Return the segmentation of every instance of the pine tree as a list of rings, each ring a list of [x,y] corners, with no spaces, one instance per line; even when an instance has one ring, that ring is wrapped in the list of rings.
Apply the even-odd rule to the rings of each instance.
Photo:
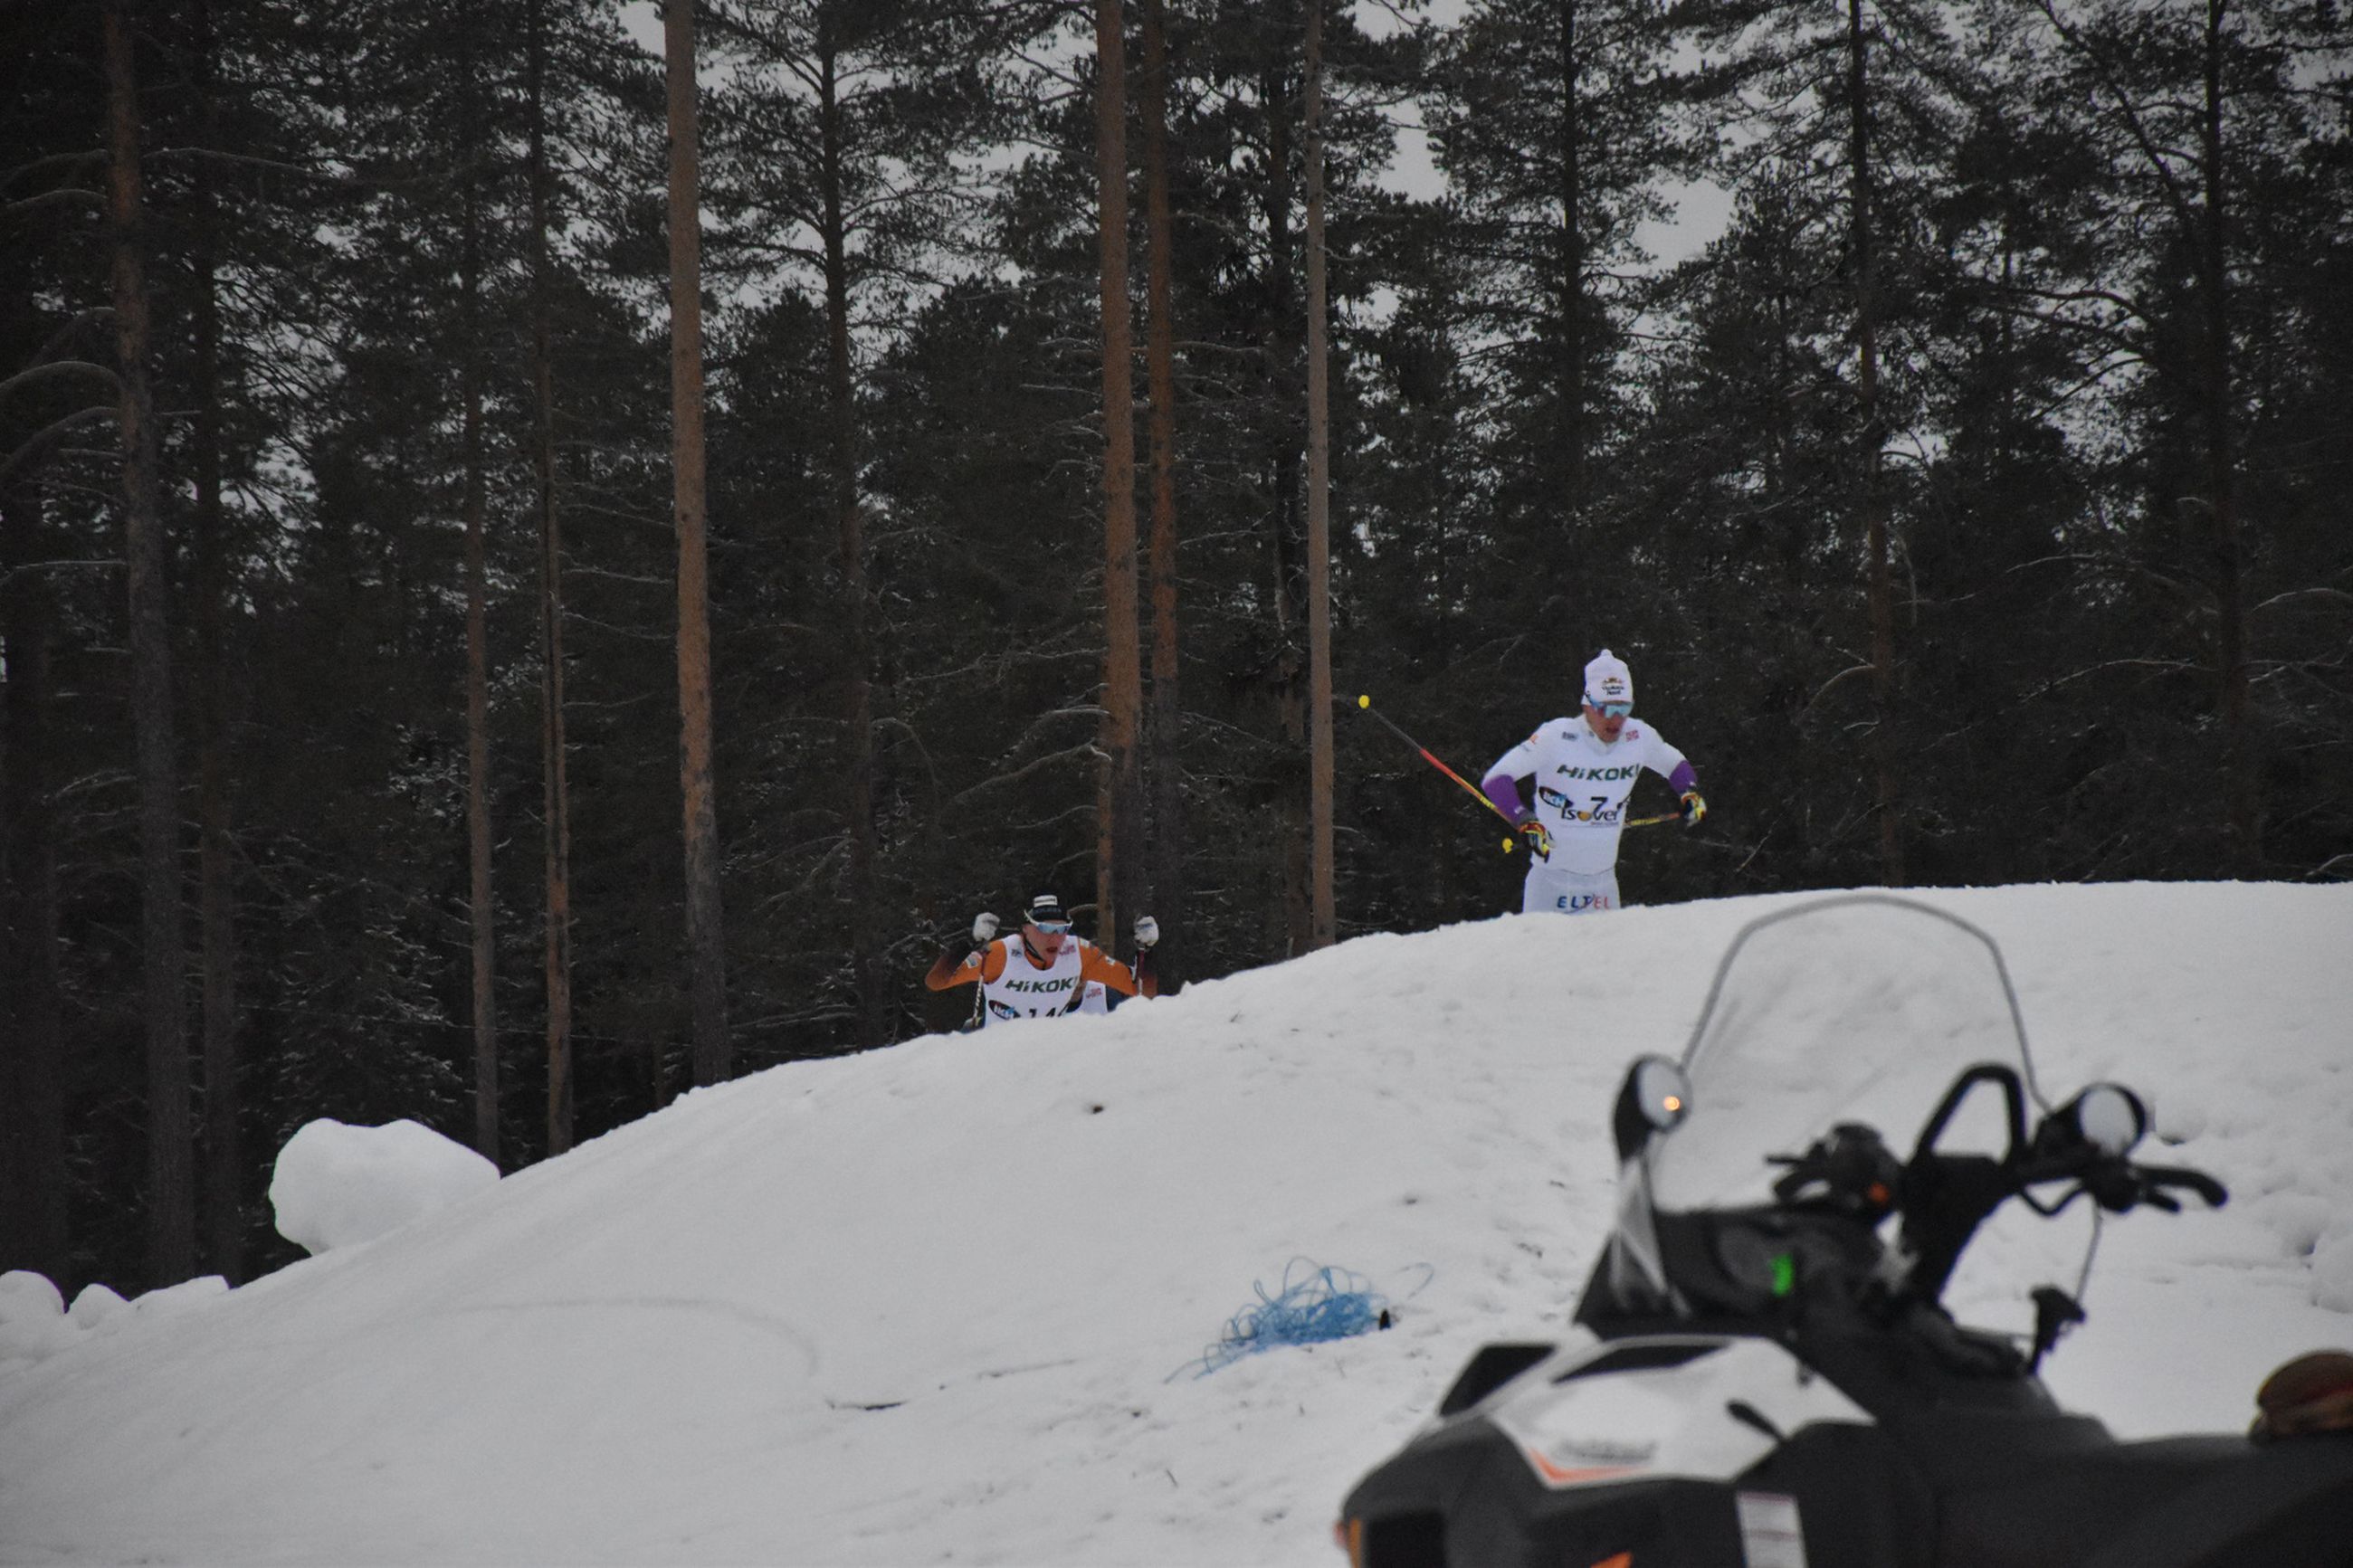
[[[1922,393],[1912,374],[1915,355],[1883,353],[1883,344],[1905,342],[1917,329],[1919,281],[1928,265],[1919,210],[1953,140],[1957,100],[1969,91],[1966,59],[1951,47],[1943,12],[1901,0],[1871,6],[1851,0],[1833,17],[1821,7],[1759,0],[1704,10],[1703,42],[1730,51],[1721,63],[1729,159],[1750,182],[1769,167],[1799,183],[1810,211],[1839,248],[1838,278],[1852,358],[1838,373],[1852,391],[1842,499],[1864,600],[1859,664],[1871,696],[1862,732],[1874,786],[1870,822],[1877,877],[1894,886],[1905,881],[1908,711],[1898,638],[1895,576],[1902,521],[1889,468],[1889,449],[1916,421]]]
[[[883,949],[897,890],[885,889],[883,823],[896,814],[880,757],[879,736],[902,721],[876,696],[889,631],[880,626],[887,588],[873,574],[865,379],[878,349],[902,330],[909,297],[958,265],[959,222],[970,213],[969,175],[957,166],[979,130],[995,121],[985,63],[997,32],[1018,20],[965,8],[810,1],[785,5],[715,7],[712,33],[744,68],[737,74],[728,125],[713,150],[729,229],[720,244],[740,273],[818,300],[824,327],[819,364],[765,367],[773,374],[814,375],[827,408],[815,455],[822,458],[832,576],[828,609],[793,607],[828,621],[835,655],[819,678],[838,693],[839,757],[825,767],[839,783],[841,927],[849,932],[848,975],[856,1043],[870,1048],[889,1039],[893,978]],[[765,515],[796,509],[795,498],[771,490],[744,498]]]
[[[151,378],[144,196],[141,174],[142,121],[135,49],[136,24],[130,0],[109,0],[102,13],[109,98],[109,216],[113,260],[113,310],[117,342],[125,542],[140,796],[144,1014],[148,1065],[146,1099],[148,1279],[156,1285],[177,1283],[194,1273],[195,1252],[189,1078],[183,980],[183,895],[179,872],[179,780],[173,694],[167,555]]]
[[[1151,616],[1149,669],[1150,706],[1145,716],[1146,765],[1151,798],[1151,903],[1159,912],[1165,935],[1155,951],[1158,984],[1166,994],[1182,986],[1183,972],[1187,844],[1180,689],[1177,550],[1176,340],[1173,302],[1175,258],[1169,193],[1168,114],[1169,60],[1164,0],[1143,0],[1140,39],[1143,55],[1136,99],[1143,133],[1147,217],[1146,350],[1151,478],[1147,556]]]
[[[1122,0],[1095,0],[1095,115],[1103,433],[1104,658],[1103,689],[1103,772],[1097,797],[1096,907],[1099,938],[1107,946],[1116,940],[1121,918],[1135,914],[1135,891],[1142,882],[1143,818],[1137,739],[1141,703],[1134,489],[1132,305],[1129,298],[1127,114],[1124,20]]]

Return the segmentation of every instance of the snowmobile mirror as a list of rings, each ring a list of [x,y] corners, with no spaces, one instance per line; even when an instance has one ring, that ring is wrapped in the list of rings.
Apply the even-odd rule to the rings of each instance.
[[[2107,1155],[2121,1157],[2136,1146],[2147,1131],[2148,1114],[2143,1102],[2129,1089],[2113,1083],[2097,1083],[2083,1090],[2063,1110],[2081,1138]]]
[[[1663,1057],[1647,1055],[1637,1058],[1630,1066],[1612,1113],[1613,1132],[1620,1163],[1632,1158],[1653,1134],[1672,1130],[1687,1116],[1692,1100],[1688,1078],[1680,1065]]]

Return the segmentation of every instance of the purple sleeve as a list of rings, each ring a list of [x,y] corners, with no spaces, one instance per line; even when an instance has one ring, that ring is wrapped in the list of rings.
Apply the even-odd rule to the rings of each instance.
[[[1680,795],[1695,787],[1696,774],[1693,765],[1686,760],[1680,763],[1669,775],[1667,780],[1669,786]]]
[[[1527,814],[1527,806],[1522,798],[1515,780],[1508,774],[1499,773],[1483,779],[1482,786],[1486,795],[1508,819],[1517,822]]]

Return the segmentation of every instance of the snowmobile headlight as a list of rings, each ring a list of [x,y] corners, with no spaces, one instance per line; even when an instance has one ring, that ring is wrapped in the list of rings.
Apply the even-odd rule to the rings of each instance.
[[[1691,1094],[1689,1081],[1680,1065],[1662,1058],[1651,1057],[1636,1063],[1635,1091],[1644,1116],[1655,1131],[1667,1131],[1680,1123],[1688,1113]]]
[[[2132,1090],[2113,1083],[2096,1083],[2084,1089],[2061,1113],[2068,1119],[2081,1140],[2111,1157],[2122,1157],[2130,1152],[2147,1132],[2149,1120],[2146,1106]]]
[[[1689,1114],[1692,1100],[1689,1079],[1678,1063],[1661,1056],[1648,1055],[1637,1058],[1630,1068],[1612,1114],[1613,1131],[1620,1161],[1630,1159],[1655,1134],[1672,1131]]]

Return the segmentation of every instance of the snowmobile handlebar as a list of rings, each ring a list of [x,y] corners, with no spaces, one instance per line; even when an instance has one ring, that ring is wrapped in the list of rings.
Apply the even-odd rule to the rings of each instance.
[[[1979,1223],[2013,1195],[2049,1218],[2087,1194],[2105,1211],[2121,1214],[2142,1205],[2177,1214],[2182,1206],[2175,1192],[2189,1190],[2213,1208],[2227,1201],[2227,1191],[2210,1175],[2185,1167],[2137,1165],[2126,1155],[2147,1130],[2148,1114],[2138,1098],[2118,1085],[2094,1085],[2044,1116],[2029,1135],[2025,1126],[2026,1097],[2021,1076],[2004,1064],[1979,1064],[1962,1073],[1932,1112],[1897,1184],[1897,1205],[1915,1262],[1907,1281],[1914,1296],[1934,1303]],[[1936,1144],[1969,1091],[1988,1083],[2000,1090],[2010,1145],[2003,1156],[1939,1152]],[[2071,1184],[2054,1203],[2038,1198],[2035,1188],[2059,1183]]]
[[[2141,1200],[2171,1212],[2178,1212],[2179,1205],[2164,1189],[2171,1187],[2185,1188],[2195,1194],[2211,1208],[2220,1208],[2228,1201],[2228,1192],[2222,1184],[2203,1173],[2189,1168],[2134,1165],[2133,1169],[2144,1187]]]
[[[1980,1063],[1960,1074],[1924,1125],[1912,1159],[1916,1166],[1943,1161],[1935,1146],[1963,1100],[1980,1084],[1992,1084],[2000,1090],[2010,1152],[2000,1163],[2010,1169],[2017,1192],[2033,1203],[2029,1188],[2052,1182],[2073,1181],[2107,1209],[2119,1213],[2143,1203],[2175,1213],[2180,1206],[2167,1189],[2188,1189],[2213,1208],[2227,1202],[2227,1190],[2211,1176],[2189,1168],[2136,1164],[2126,1156],[2148,1129],[2149,1115],[2140,1098],[2117,1084],[2094,1084],[2048,1114],[2028,1134],[2024,1085],[2013,1068],[2002,1064]],[[2055,1213],[2077,1194],[2072,1193],[2053,1208],[2033,1204],[2042,1212]]]
[[[2172,1189],[2187,1189],[2213,1209],[2228,1202],[2228,1189],[2206,1173],[2184,1167],[2147,1166],[2094,1150],[2079,1152],[2073,1159],[2048,1156],[2021,1164],[2018,1172],[2017,1193],[2040,1213],[2053,1216],[2079,1196],[2087,1194],[2104,1209],[2118,1214],[2144,1205],[2176,1214],[2182,1206]],[[2055,1204],[2039,1203],[2030,1190],[2034,1184],[2070,1180],[2077,1184]]]

